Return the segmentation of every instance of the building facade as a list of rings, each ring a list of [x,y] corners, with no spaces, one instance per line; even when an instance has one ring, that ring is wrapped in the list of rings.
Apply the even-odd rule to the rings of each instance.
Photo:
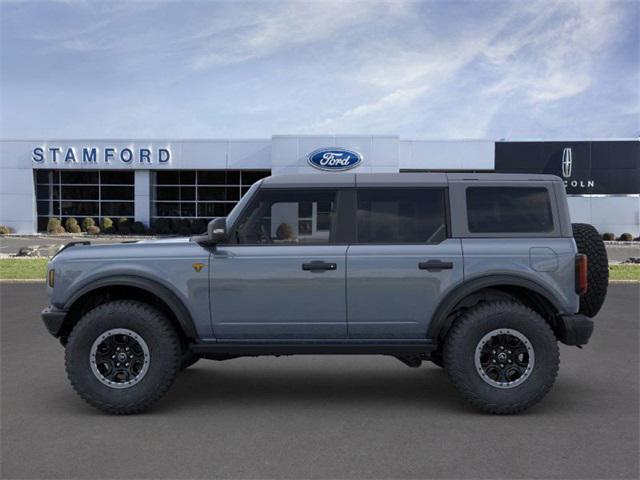
[[[499,141],[483,140],[437,141],[407,140],[391,135],[362,136],[356,135],[275,135],[270,139],[216,140],[7,140],[0,142],[0,223],[26,235],[45,230],[49,218],[92,217],[98,222],[103,218],[128,218],[148,225],[158,218],[175,218],[208,219],[227,214],[252,183],[265,176],[297,173],[338,174],[312,159],[314,153],[342,149],[358,157],[358,161],[347,166],[351,172],[404,172],[427,171],[549,173],[564,177],[573,221],[591,223],[603,232],[640,234],[640,143],[637,139],[594,141]]]

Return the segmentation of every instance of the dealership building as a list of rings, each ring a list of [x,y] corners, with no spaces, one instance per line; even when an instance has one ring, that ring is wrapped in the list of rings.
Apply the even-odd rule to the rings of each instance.
[[[158,218],[211,218],[226,215],[252,183],[265,176],[305,173],[339,175],[326,162],[337,161],[342,170],[359,173],[384,172],[459,172],[546,173],[561,176],[566,184],[572,221],[594,224],[600,232],[640,234],[640,139],[557,141],[496,141],[488,140],[432,141],[404,139],[391,135],[275,135],[269,139],[195,140],[6,140],[0,142],[0,224],[9,226],[19,233],[29,234],[45,230],[49,218],[92,217],[98,222],[105,217],[116,218],[125,217],[148,225]],[[316,162],[318,151],[324,154]]]

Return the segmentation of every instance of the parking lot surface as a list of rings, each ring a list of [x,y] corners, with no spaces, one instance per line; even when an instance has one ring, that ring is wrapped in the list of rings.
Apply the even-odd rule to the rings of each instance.
[[[46,301],[43,284],[0,284],[1,370],[1,462],[3,478],[510,478],[638,478],[639,424],[639,284],[613,284],[605,307],[598,317],[593,340],[583,349],[561,346],[561,368],[555,387],[542,403],[519,416],[492,416],[478,413],[464,403],[440,369],[430,364],[412,370],[393,358],[366,356],[322,356],[236,359],[224,362],[202,361],[180,375],[167,396],[147,414],[125,417],[107,416],[86,405],[71,389],[64,373],[62,348],[46,331],[38,316]]]

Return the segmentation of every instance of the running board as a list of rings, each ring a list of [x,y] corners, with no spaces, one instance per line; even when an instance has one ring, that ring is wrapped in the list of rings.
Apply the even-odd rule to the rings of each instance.
[[[377,354],[398,356],[415,355],[428,355],[435,350],[436,345],[429,341],[411,342],[320,342],[315,341],[305,342],[287,342],[277,341],[275,342],[232,342],[194,343],[190,347],[193,352],[201,355],[250,356],[275,355],[292,355],[305,354],[320,355],[324,354],[333,355],[351,355],[355,354],[366,355],[373,355]]]

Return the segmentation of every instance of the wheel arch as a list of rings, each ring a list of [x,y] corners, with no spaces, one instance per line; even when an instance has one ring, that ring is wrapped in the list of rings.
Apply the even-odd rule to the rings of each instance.
[[[438,341],[444,337],[460,312],[482,301],[490,300],[511,299],[520,301],[542,315],[554,331],[556,331],[555,319],[563,310],[561,303],[555,296],[550,289],[531,280],[513,275],[490,275],[468,281],[459,285],[447,294],[437,307],[428,328],[427,338]]]
[[[198,338],[191,314],[181,299],[167,287],[153,280],[132,275],[119,275],[96,280],[74,292],[65,303],[64,308],[68,313],[63,323],[59,336],[63,341],[80,318],[89,310],[107,301],[122,299],[128,299],[142,301],[154,305],[165,313],[173,323],[181,337],[186,340]]]

